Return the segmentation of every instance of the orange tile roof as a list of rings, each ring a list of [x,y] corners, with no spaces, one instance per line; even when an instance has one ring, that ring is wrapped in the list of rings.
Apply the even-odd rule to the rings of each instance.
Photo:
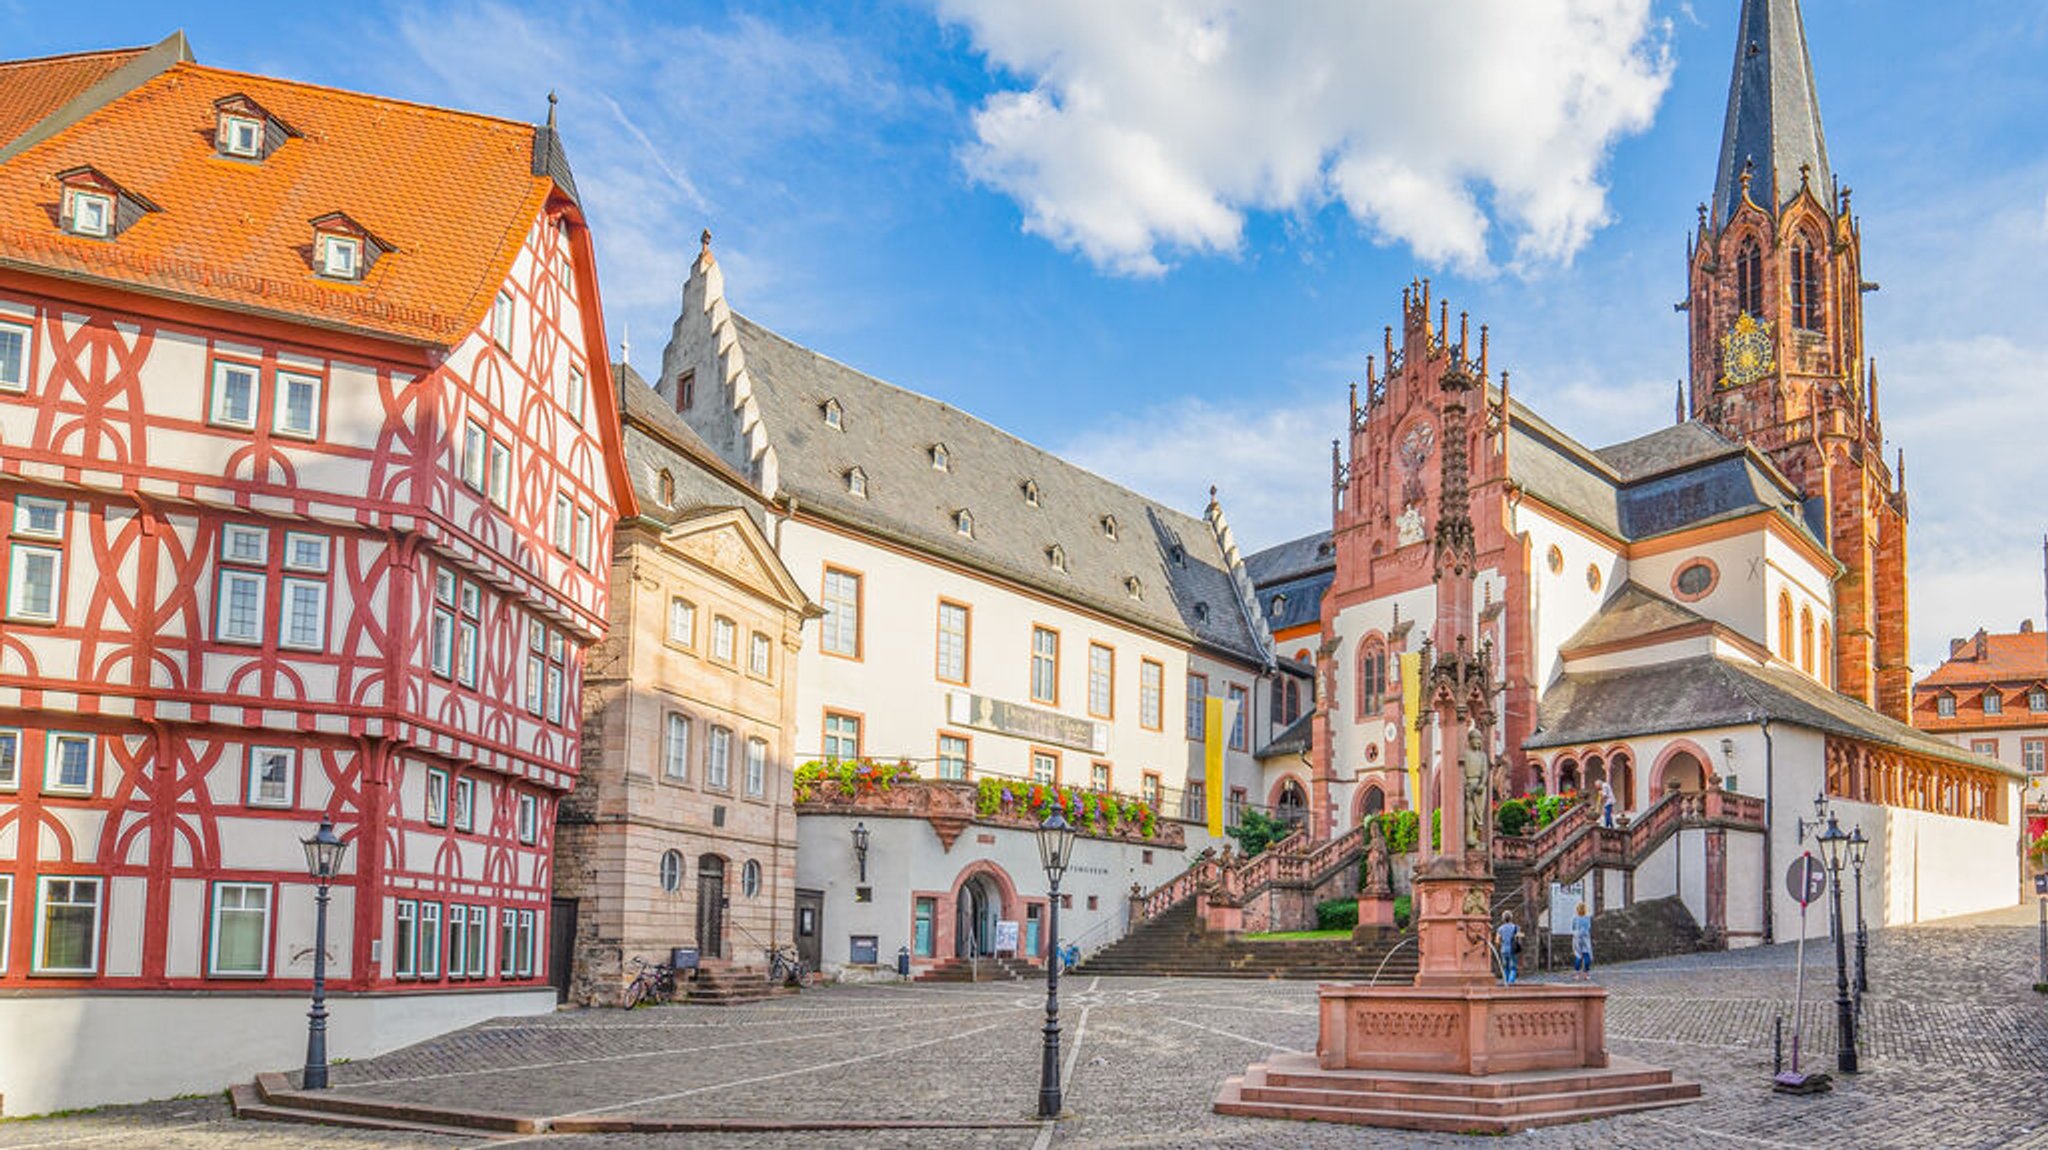
[[[147,49],[133,48],[0,62],[0,146],[12,141],[94,84],[141,54]]]
[[[1921,681],[1916,689],[1932,687],[2048,679],[2048,633],[2032,631],[1985,635],[1986,657],[1977,660],[1974,637],[1965,640],[1959,650]]]
[[[555,182],[533,174],[534,125],[179,62],[0,165],[0,264],[106,281],[150,292],[427,344],[451,345],[480,322]],[[57,229],[58,173],[85,164],[158,206],[110,241],[74,237]],[[353,285],[319,279],[312,270],[313,219],[339,210],[393,246]],[[220,158],[214,149],[215,100],[242,93],[297,133],[259,163]]]

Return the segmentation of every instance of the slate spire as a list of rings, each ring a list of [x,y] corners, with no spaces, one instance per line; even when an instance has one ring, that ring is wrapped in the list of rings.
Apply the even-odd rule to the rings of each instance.
[[[1740,17],[1730,92],[1714,196],[1713,223],[1723,227],[1741,204],[1744,170],[1753,171],[1750,198],[1774,211],[1798,192],[1802,178],[1809,180],[1814,194],[1824,206],[1833,207],[1833,194],[1816,89],[1798,0],[1744,0]]]

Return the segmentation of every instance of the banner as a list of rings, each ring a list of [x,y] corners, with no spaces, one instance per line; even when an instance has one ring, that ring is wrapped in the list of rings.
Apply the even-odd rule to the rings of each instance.
[[[1213,837],[1221,837],[1224,832],[1224,799],[1225,795],[1224,748],[1227,736],[1224,698],[1209,695],[1205,701],[1204,727],[1205,789],[1206,816],[1209,834]]]
[[[1421,810],[1421,734],[1418,726],[1421,707],[1422,675],[1420,652],[1406,652],[1399,655],[1398,662],[1401,693],[1406,767],[1409,781],[1409,802],[1411,809]]]

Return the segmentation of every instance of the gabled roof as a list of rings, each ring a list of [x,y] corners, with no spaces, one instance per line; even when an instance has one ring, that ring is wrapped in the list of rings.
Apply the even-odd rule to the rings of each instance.
[[[776,455],[778,488],[812,511],[1137,624],[1261,665],[1266,656],[1247,619],[1248,604],[1210,522],[1175,511],[1046,452],[944,402],[884,382],[816,353],[734,312],[731,319],[769,446]],[[867,478],[865,498],[848,493],[845,475],[858,466]],[[934,469],[928,449],[941,441],[949,449],[949,469]],[[964,508],[974,516],[973,538],[958,534],[953,516]],[[843,429],[829,427],[821,414],[828,400],[840,405]],[[1064,550],[1066,572],[1056,571],[1048,557],[1055,546]],[[1103,516],[1114,516],[1118,526],[1114,540],[1103,531]],[[1126,588],[1135,575],[1142,597],[1132,598]],[[1036,507],[1025,500],[1026,485],[1036,485]]]
[[[1654,593],[1633,580],[1623,580],[1583,626],[1559,647],[1565,653],[1619,643],[1652,641],[1658,636],[1683,628],[1713,625],[1711,620],[1691,609]]]
[[[1564,747],[1652,735],[1757,724],[1765,718],[2014,777],[2021,776],[2017,768],[1968,751],[1880,714],[1793,671],[1704,655],[1654,665],[1599,672],[1571,672],[1542,695],[1536,730],[1523,744],[1528,749]]]
[[[104,93],[47,137],[0,157],[0,264],[300,322],[436,346],[452,345],[481,322],[531,226],[552,194],[574,198],[558,143],[530,124],[202,66],[186,59],[138,76],[123,90]],[[137,221],[113,243],[65,235],[54,225],[55,173],[88,164],[162,208]],[[322,282],[311,267],[311,219],[339,210],[396,248],[355,283]],[[260,163],[223,162],[212,143],[216,99],[241,93],[299,132]],[[90,69],[69,58],[0,65],[0,89],[48,89],[42,103],[75,89]]]
[[[1306,710],[1293,722],[1280,732],[1268,743],[1257,751],[1255,758],[1262,760],[1290,754],[1298,755],[1310,751],[1312,741],[1314,710],[1310,708]]]
[[[1335,571],[1335,555],[1332,546],[1332,532],[1326,529],[1288,541],[1245,556],[1243,561],[1247,574],[1255,585],[1261,587],[1274,582],[1289,580],[1320,571]]]
[[[1977,655],[1977,636],[1967,639],[1939,666],[1917,684],[1916,689],[1960,686],[2048,679],[2048,634],[2040,631],[1995,634],[1980,631],[1984,648],[1983,658]]]
[[[1768,203],[1775,183],[1779,197],[1787,200],[1798,192],[1804,164],[1813,193],[1825,206],[1834,202],[1818,101],[1798,0],[1745,0],[1738,25],[1733,71],[1714,197],[1714,224],[1724,226],[1742,204],[1742,176],[1747,167],[1752,171],[1751,200],[1776,212],[1782,203]]]
[[[0,62],[0,156],[5,150],[117,72],[152,52],[151,48],[137,47]],[[174,51],[182,52],[183,36],[175,36],[164,43],[177,42]]]

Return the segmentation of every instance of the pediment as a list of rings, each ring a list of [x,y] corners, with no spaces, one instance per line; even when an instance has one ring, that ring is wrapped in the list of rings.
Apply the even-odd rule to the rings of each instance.
[[[663,546],[734,584],[794,611],[803,611],[809,602],[774,552],[755,522],[741,509],[725,509],[687,518],[672,525],[663,535]]]

